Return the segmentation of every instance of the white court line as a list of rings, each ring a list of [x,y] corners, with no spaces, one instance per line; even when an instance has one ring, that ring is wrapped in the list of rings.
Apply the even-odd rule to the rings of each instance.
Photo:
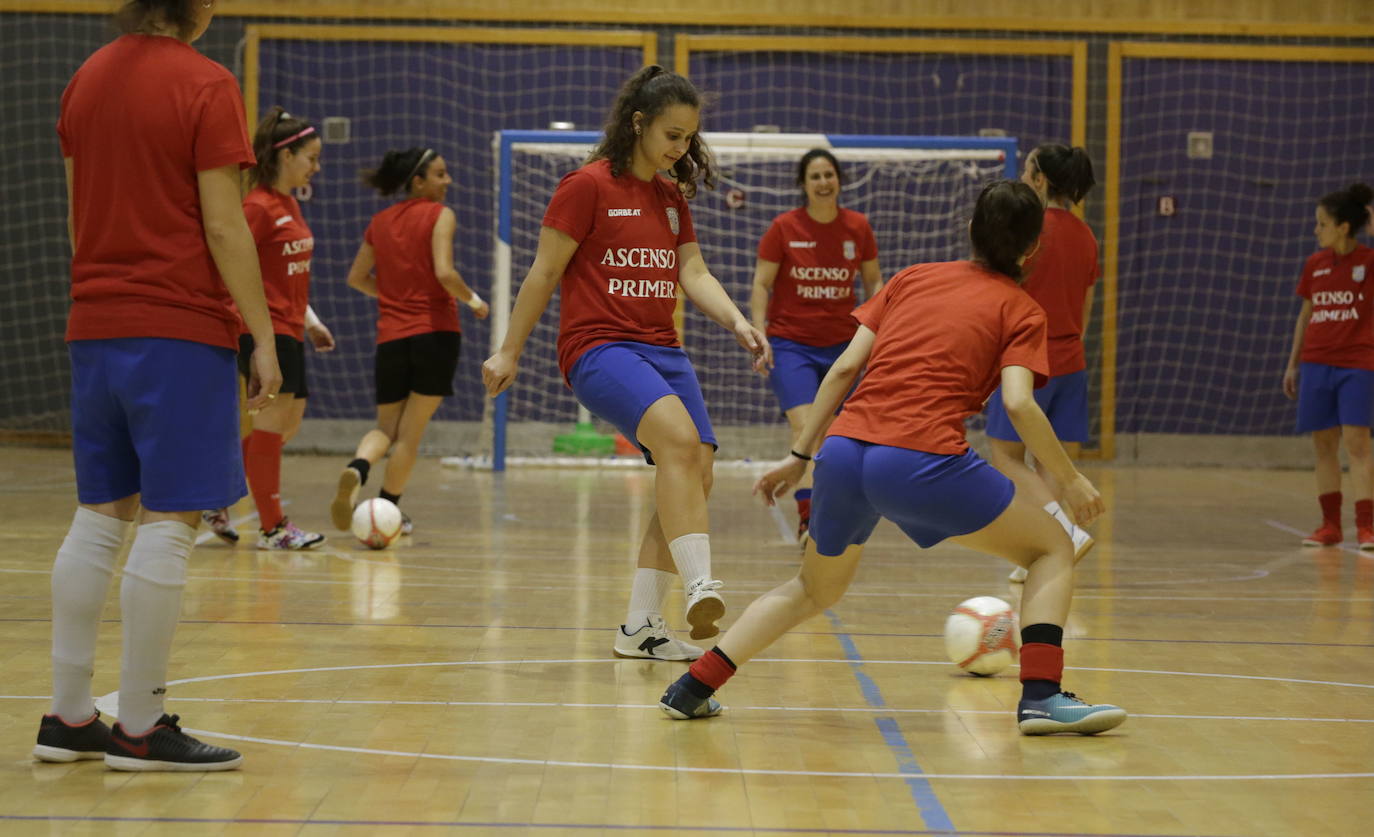
[[[178,703],[264,704],[278,705],[417,706],[421,707],[623,709],[646,710],[658,708],[658,704],[631,704],[575,702],[457,701],[375,699],[313,699],[185,697],[178,696],[174,700]],[[942,708],[759,706],[732,704],[728,708],[733,712],[843,713],[858,714],[977,715],[1004,716],[1009,710],[1005,709],[989,710]],[[1298,717],[1278,716],[1141,714],[1132,713],[1129,717],[1168,720],[1274,721],[1281,722],[1373,724],[1374,718]],[[51,696],[0,695],[0,700],[50,700]]]
[[[1036,775],[912,773],[778,770],[761,769],[692,767],[672,765],[645,765],[456,755],[388,750],[307,743],[221,733],[207,730],[185,728],[188,733],[221,739],[296,748],[361,754],[464,762],[491,763],[545,767],[563,767],[681,773],[710,774],[910,780],[914,778],[927,779],[997,781],[1052,781],[1057,782],[1080,781],[1105,782],[1140,781],[1240,781],[1373,778],[1374,773],[1250,774],[1222,775],[1131,775],[1127,776],[1087,775]]]
[[[1297,528],[1274,520],[1265,520],[1266,524],[1274,528],[1294,535],[1301,538],[1309,534]],[[1341,544],[1336,546],[1343,551],[1363,557],[1374,557],[1370,552]],[[1333,547],[1322,547],[1302,546],[1304,557],[1311,554],[1316,550],[1324,548],[1328,549]]]
[[[217,681],[274,675],[405,668],[536,665],[618,663],[624,660],[595,658],[597,659],[548,659],[441,661],[383,664],[368,664],[258,671],[187,678],[168,681],[168,685]],[[1246,680],[1340,687],[1374,690],[1374,684],[1254,675],[1097,667],[1064,666],[1066,671],[1083,671]],[[853,661],[845,659],[786,658],[758,658],[750,663],[821,663],[850,665]],[[891,660],[864,659],[865,665],[923,665],[947,667],[951,664],[947,661]]]
[[[1127,595],[1111,593],[1098,594],[1075,592],[1074,600],[1145,601],[1246,602],[1261,603],[1272,602],[1314,603],[1327,602],[1360,603],[1374,602],[1374,597],[1248,596]],[[927,599],[950,600],[950,592],[867,592],[850,590],[845,595],[846,599],[866,598]],[[490,589],[491,583],[451,583],[401,580],[400,586],[441,589]],[[314,579],[293,577],[285,579],[285,583],[321,586],[353,586],[357,583],[350,579]],[[188,581],[208,581],[241,582],[246,580],[245,576],[206,575],[192,572],[187,577]],[[567,586],[502,585],[503,590],[568,592]],[[0,574],[28,574],[51,575],[51,569],[28,569],[0,567]],[[731,589],[742,592],[770,590],[775,585],[742,583],[729,585]],[[593,592],[623,591],[623,583],[613,587],[579,587],[575,589]],[[272,552],[283,557],[309,555],[311,551],[295,552]]]

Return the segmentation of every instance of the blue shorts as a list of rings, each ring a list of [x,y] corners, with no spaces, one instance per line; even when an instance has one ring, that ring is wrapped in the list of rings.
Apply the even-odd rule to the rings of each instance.
[[[98,505],[140,493],[143,507],[156,512],[183,512],[226,507],[247,495],[240,442],[236,353],[231,349],[175,339],[153,337],[71,341],[73,450],[79,502]]]
[[[769,382],[784,413],[795,407],[813,403],[823,377],[848,346],[848,341],[831,346],[816,347],[777,337],[768,337],[773,350],[774,366],[769,375]]]
[[[816,456],[809,532],[820,555],[838,556],[852,545],[866,543],[881,516],[890,520],[922,548],[928,548],[945,539],[978,531],[993,522],[1011,503],[1015,490],[1013,483],[971,450],[961,455],[941,455],[863,442],[840,436],[829,436]]]
[[[1374,371],[1303,362],[1299,371],[1297,433],[1306,433],[1341,426],[1369,427],[1374,419]]]
[[[1089,439],[1088,382],[1086,369],[1069,374],[1051,377],[1044,386],[1034,391],[1034,399],[1048,418],[1056,436],[1060,441],[1086,443]],[[986,409],[987,420],[986,435],[994,439],[1017,442],[1021,441],[1004,408],[999,387],[989,399]]]
[[[651,454],[637,439],[636,432],[643,416],[650,406],[665,396],[674,395],[680,399],[696,426],[701,442],[715,446],[717,441],[708,415],[699,383],[687,354],[680,348],[664,347],[628,341],[600,345],[585,352],[573,366],[569,378],[575,396],[589,411],[614,425],[625,438],[644,451],[646,461],[653,465]]]

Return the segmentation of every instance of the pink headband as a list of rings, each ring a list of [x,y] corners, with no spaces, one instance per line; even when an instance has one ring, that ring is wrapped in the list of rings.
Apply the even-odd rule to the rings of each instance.
[[[300,132],[278,142],[274,143],[273,148],[278,149],[285,147],[304,137],[314,133],[316,129],[312,126],[308,126]]]

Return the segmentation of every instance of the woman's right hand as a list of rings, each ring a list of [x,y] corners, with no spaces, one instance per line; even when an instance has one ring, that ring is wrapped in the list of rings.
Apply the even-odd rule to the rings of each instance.
[[[483,363],[482,370],[483,382],[490,397],[497,396],[512,384],[518,372],[518,363],[515,358],[504,352],[498,352],[490,357]]]
[[[1282,380],[1282,384],[1284,395],[1290,400],[1297,400],[1298,368],[1291,366],[1286,369]]]
[[[1067,506],[1070,516],[1078,526],[1087,527],[1105,512],[1105,505],[1098,490],[1086,477],[1079,473],[1071,480],[1064,484],[1063,495],[1060,500],[1061,505]]]
[[[253,413],[267,406],[270,401],[275,398],[282,384],[282,378],[274,343],[256,342],[255,347],[250,359],[250,373],[247,388],[247,397],[246,408]]]

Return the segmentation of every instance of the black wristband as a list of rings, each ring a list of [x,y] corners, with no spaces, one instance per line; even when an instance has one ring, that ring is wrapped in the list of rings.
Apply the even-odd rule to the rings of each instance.
[[[790,455],[804,461],[812,461],[812,457],[807,455],[802,454],[795,450],[790,450]]]

